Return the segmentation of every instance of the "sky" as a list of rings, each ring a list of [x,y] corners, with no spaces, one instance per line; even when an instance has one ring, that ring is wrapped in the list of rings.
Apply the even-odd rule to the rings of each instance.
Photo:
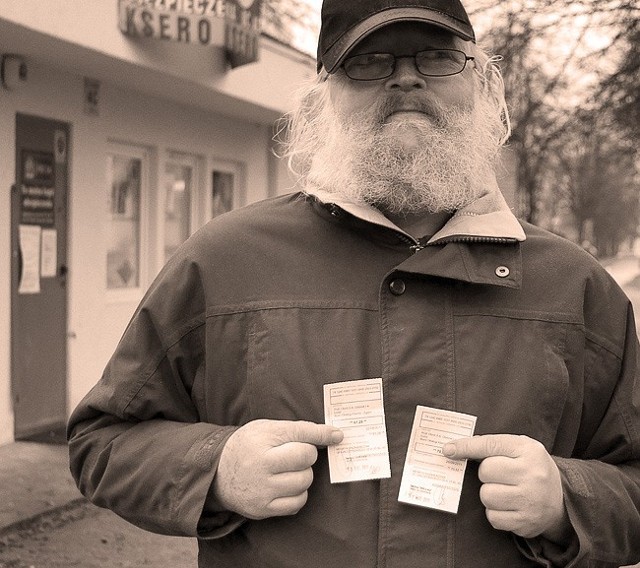
[[[315,57],[317,45],[317,33],[310,33],[306,30],[302,30],[296,39],[296,47]],[[320,21],[320,11],[322,3],[322,0],[305,0],[305,2],[311,6],[317,15],[317,26],[319,31]]]

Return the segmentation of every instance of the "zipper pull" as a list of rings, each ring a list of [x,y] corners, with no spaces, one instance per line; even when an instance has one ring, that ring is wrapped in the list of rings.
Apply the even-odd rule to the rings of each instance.
[[[428,238],[420,239],[421,238],[416,238],[415,240],[415,244],[410,247],[413,252],[416,253],[426,248],[427,246]]]

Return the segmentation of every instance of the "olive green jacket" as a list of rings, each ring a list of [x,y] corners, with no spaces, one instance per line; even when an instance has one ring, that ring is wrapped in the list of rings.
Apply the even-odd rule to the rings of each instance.
[[[296,194],[268,200],[216,218],[187,242],[162,271],[137,310],[103,376],[74,412],[69,423],[71,470],[85,496],[145,529],[168,534],[199,536],[200,567],[516,568],[536,565],[611,568],[640,561],[640,382],[638,378],[638,346],[631,304],[613,280],[592,257],[574,245],[534,226],[518,223],[498,196],[488,196],[457,214],[430,240],[418,241],[392,225],[374,210],[332,202],[328,197]],[[325,451],[321,449],[307,503],[295,516],[253,521],[204,505],[223,444],[238,426],[258,418],[323,421],[323,384],[382,376],[391,472],[389,479],[331,485]],[[479,498],[478,463],[468,462],[458,515],[398,503],[398,492],[416,405],[454,410],[477,416],[476,433],[522,434],[542,442],[558,464],[575,539],[562,550],[540,539],[524,540],[491,527]]]

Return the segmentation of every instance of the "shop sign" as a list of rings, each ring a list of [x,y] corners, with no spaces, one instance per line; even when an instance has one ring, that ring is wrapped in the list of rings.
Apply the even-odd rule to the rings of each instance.
[[[257,61],[259,57],[258,46],[260,31],[260,16],[262,0],[119,0],[119,27],[122,33],[131,37],[153,38],[158,40],[206,46],[215,46],[225,48],[229,64],[234,67]]]
[[[54,154],[49,152],[41,152],[24,150],[22,154],[22,184],[20,190],[20,223],[25,224],[47,226],[55,226],[55,183]]]

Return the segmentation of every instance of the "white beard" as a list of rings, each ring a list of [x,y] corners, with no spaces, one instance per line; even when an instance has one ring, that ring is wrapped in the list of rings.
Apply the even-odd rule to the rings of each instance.
[[[492,176],[499,147],[500,117],[489,103],[477,96],[473,109],[443,109],[432,103],[419,103],[427,116],[395,115],[390,122],[382,122],[394,108],[400,108],[402,96],[391,95],[376,108],[348,117],[340,116],[327,95],[305,114],[310,123],[305,129],[307,138],[292,144],[294,151],[307,156],[306,182],[347,200],[372,205],[387,213],[399,214],[452,212],[477,199],[485,190]],[[408,136],[414,143],[404,144]]]

